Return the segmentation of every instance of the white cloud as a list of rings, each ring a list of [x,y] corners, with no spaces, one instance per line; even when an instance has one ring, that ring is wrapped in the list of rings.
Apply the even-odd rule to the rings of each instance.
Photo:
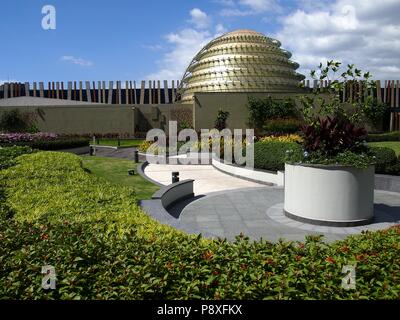
[[[14,79],[10,79],[8,80],[0,80],[0,85],[3,85],[5,83],[17,83],[21,82]]]
[[[268,12],[280,12],[281,8],[278,3],[274,0],[238,0],[238,3],[229,2],[227,6],[220,11],[220,15],[225,16],[247,16],[260,14]],[[223,2],[220,4],[224,4]]]
[[[400,11],[400,1],[386,0],[375,1],[353,0],[338,0],[324,7],[313,8],[306,6],[291,13],[281,19],[282,27],[274,36],[282,42],[283,46],[293,53],[293,60],[299,62],[301,66],[300,72],[308,76],[310,69],[314,69],[321,62],[328,59],[336,59],[346,63],[354,63],[363,70],[369,70],[376,79],[400,79],[400,60],[399,56],[400,48],[400,21],[397,16]]]
[[[171,33],[165,36],[169,49],[157,63],[160,66],[158,70],[146,76],[147,79],[152,80],[158,79],[163,80],[180,80],[189,64],[196,54],[210,41],[214,38],[226,32],[227,31],[223,25],[219,23],[214,26],[210,23],[208,28],[187,28],[180,31]],[[193,19],[193,9],[190,13]]]
[[[196,28],[201,29],[205,29],[209,27],[211,22],[211,20],[209,16],[204,12],[201,10],[197,8],[195,8],[190,11],[190,13],[191,19],[189,20]]]
[[[62,56],[60,60],[66,62],[81,66],[85,67],[89,67],[94,65],[94,63],[92,61],[86,60],[82,58],[72,56],[64,55],[66,56]]]
[[[215,28],[215,30],[216,34],[221,35],[219,34],[223,34],[227,32],[227,29],[221,24],[217,24]]]
[[[148,75],[147,79],[173,80],[180,79],[191,60],[200,49],[212,39],[212,37],[209,31],[200,31],[188,28],[176,33],[171,33],[166,36],[166,41],[171,45],[171,50],[164,55],[161,61],[158,62],[160,69],[154,73]]]
[[[163,46],[159,44],[152,45],[148,45],[145,44],[141,45],[142,47],[151,51],[159,51],[163,49]]]
[[[239,3],[242,5],[250,7],[253,10],[259,12],[263,12],[267,11],[273,7],[277,6],[276,5],[275,1],[271,0],[239,0]]]

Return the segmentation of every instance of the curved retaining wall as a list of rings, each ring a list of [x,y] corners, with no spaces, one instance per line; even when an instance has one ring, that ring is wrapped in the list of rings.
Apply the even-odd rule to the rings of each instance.
[[[183,180],[163,187],[156,192],[152,197],[153,200],[161,200],[162,206],[167,209],[176,203],[183,200],[194,197],[193,184],[194,180],[190,179],[186,179],[188,180]]]
[[[276,172],[276,173],[264,171],[264,170],[251,169],[230,164],[226,164],[213,156],[212,163],[213,167],[225,173],[244,179],[265,184],[273,184],[279,186],[284,186],[284,173],[280,171]]]

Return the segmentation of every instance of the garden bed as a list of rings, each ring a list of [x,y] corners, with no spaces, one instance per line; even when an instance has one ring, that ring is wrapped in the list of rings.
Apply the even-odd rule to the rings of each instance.
[[[305,242],[252,242],[240,235],[235,242],[220,240],[206,240],[199,236],[190,236],[152,220],[138,207],[135,193],[132,188],[113,185],[84,171],[81,160],[75,155],[53,152],[39,152],[14,158],[24,150],[6,151],[0,148],[1,161],[10,160],[9,168],[0,171],[1,202],[0,229],[0,263],[2,267],[0,273],[0,298],[5,299],[266,299],[400,299],[400,262],[398,258],[400,247],[400,227],[350,237],[345,240],[326,245],[318,236],[308,236]],[[41,287],[41,267],[48,264],[54,266],[57,274],[57,290],[44,291]],[[346,290],[341,287],[343,265],[356,265],[357,285],[356,290]]]

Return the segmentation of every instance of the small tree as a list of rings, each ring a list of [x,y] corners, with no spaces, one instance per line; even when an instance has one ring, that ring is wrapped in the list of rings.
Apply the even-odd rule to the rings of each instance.
[[[7,132],[31,132],[33,133],[38,131],[35,125],[36,119],[36,114],[31,112],[26,112],[22,113],[17,109],[11,109],[13,110],[3,112],[0,119],[0,130]]]
[[[222,130],[226,128],[226,122],[230,114],[228,111],[224,111],[221,109],[220,108],[217,115],[217,119],[215,121],[215,128],[219,130]]]

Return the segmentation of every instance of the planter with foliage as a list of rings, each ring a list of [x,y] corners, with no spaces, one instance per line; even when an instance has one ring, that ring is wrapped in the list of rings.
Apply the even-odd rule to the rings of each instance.
[[[348,65],[348,69],[335,79],[330,79],[331,74],[335,77],[340,68],[340,62],[328,61],[324,67],[320,63],[318,77],[314,70],[310,75],[322,81],[331,80],[326,90],[329,95],[329,100],[319,97],[320,92],[315,92],[315,97],[306,97],[302,98],[303,113],[306,124],[300,128],[303,134],[302,153],[288,151],[285,169],[285,214],[292,218],[316,224],[342,226],[357,225],[369,223],[373,218],[374,172],[375,157],[365,142],[367,131],[363,128],[367,117],[376,111],[370,108],[374,104],[370,99],[360,96],[350,101],[343,98],[343,89],[346,82],[358,83],[363,88],[363,92],[367,92],[374,85],[368,72],[363,74],[352,65]]]

